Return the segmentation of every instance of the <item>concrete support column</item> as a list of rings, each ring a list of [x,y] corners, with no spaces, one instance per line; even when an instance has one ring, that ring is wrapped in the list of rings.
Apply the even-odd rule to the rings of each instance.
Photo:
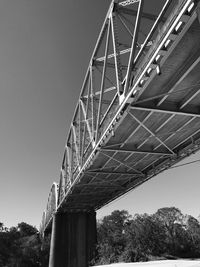
[[[95,253],[96,237],[96,214],[93,210],[92,212],[68,212],[55,214],[53,220],[52,232],[51,241],[50,252],[49,267],[88,267],[90,261],[94,257]]]

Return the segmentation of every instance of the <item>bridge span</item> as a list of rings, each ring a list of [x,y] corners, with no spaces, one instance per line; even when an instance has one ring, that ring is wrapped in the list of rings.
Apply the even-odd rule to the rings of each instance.
[[[43,216],[40,232],[42,236],[52,228],[52,234],[50,260],[50,267],[60,266],[79,267],[86,267],[93,254],[93,250],[95,243],[95,211],[118,197],[131,190],[200,149],[200,5],[199,0],[132,0],[120,1],[112,0],[88,67],[69,131],[62,161],[59,184],[54,183],[50,192],[46,209]]]

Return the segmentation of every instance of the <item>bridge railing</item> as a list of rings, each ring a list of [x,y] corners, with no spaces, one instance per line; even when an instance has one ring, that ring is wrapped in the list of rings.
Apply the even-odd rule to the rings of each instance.
[[[154,69],[159,75],[160,69],[159,61],[162,56],[161,52],[165,53],[169,44],[162,48],[155,58],[151,58],[155,50],[154,43],[160,42],[161,37],[159,32],[175,30],[173,25],[176,18],[173,13],[173,9],[179,7],[180,11],[183,5],[190,13],[194,6],[194,0],[168,0],[164,1],[154,14],[149,14],[144,0],[128,0],[126,1],[112,1],[104,22],[88,67],[82,87],[80,96],[75,111],[69,131],[64,151],[64,155],[61,167],[60,181],[56,201],[51,189],[45,217],[45,225],[47,225],[51,219],[53,212],[60,206],[66,195],[85,169],[89,167],[88,159],[93,155],[109,135],[114,134],[114,127],[120,118],[122,107],[126,108],[127,99],[137,97]],[[176,23],[177,32],[182,26]],[[174,16],[172,20],[167,17]],[[53,191],[55,194],[55,185]],[[170,32],[171,36],[174,32]],[[141,75],[142,79],[138,79]]]

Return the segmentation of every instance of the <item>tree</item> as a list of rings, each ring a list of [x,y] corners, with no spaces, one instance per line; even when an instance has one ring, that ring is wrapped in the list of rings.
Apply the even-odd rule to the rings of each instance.
[[[200,224],[198,220],[190,215],[188,216],[187,217],[186,224],[186,228],[188,239],[188,244],[190,241],[190,249],[191,257],[200,257]]]
[[[9,229],[5,227],[1,222],[0,227],[0,267],[28,267],[26,266],[33,267],[37,267],[42,266],[40,263],[40,251],[41,243],[38,237],[37,230],[36,228],[26,223],[22,222],[23,223],[19,223],[17,227],[12,227]]]
[[[98,251],[99,259],[102,259],[101,260],[100,264],[104,264],[108,263],[117,262],[119,257],[122,253],[123,252],[126,245],[125,232],[126,225],[128,224],[131,216],[130,216],[128,212],[124,210],[120,211],[116,210],[111,213],[111,215],[106,216],[99,222],[98,223]]]
[[[180,229],[184,230],[183,229],[184,223],[184,216],[178,208],[172,207],[166,207],[164,208],[158,209],[158,210],[155,214],[155,215],[163,226],[164,226],[166,233],[166,243],[168,247],[168,252],[173,255],[176,255],[177,247],[177,233],[181,231]]]
[[[0,223],[0,232],[2,232],[4,228],[4,225],[1,221]]]
[[[31,225],[28,224],[24,222],[22,222],[18,224],[17,228],[19,232],[21,237],[30,236],[35,234],[39,231],[36,228]]]
[[[10,230],[9,231],[6,227],[2,227],[2,231],[0,231],[0,267],[4,267],[7,266],[10,256],[16,254],[16,252],[18,248],[16,242],[16,241],[19,237],[19,235],[16,228],[14,227],[10,228]]]
[[[41,267],[45,267],[48,266],[49,261],[49,257],[50,245],[51,236],[49,233],[48,235],[44,235],[46,236],[41,240],[40,238],[40,246],[39,255]]]
[[[160,255],[165,249],[165,232],[163,227],[154,215],[144,214],[142,215],[136,214],[130,224],[127,228],[126,235],[127,244],[123,258],[124,260],[129,262],[148,259],[148,255]]]

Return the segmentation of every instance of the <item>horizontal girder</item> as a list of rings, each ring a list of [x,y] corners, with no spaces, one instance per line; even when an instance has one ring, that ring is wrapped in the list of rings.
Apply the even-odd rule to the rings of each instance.
[[[184,110],[179,108],[178,105],[178,103],[170,103],[165,101],[165,104],[159,107],[153,104],[155,103],[150,103],[150,105],[146,105],[148,104],[142,106],[136,105],[137,106],[132,106],[131,109],[135,110],[148,111],[161,113],[165,113],[178,115],[194,117],[200,117],[200,111],[198,106],[190,106],[188,105]]]
[[[116,148],[117,149],[113,148],[102,148],[103,151],[109,151],[113,152],[114,151],[124,153],[132,153],[147,154],[162,155],[168,156],[173,154],[172,153],[166,152],[159,152],[151,150],[147,151],[149,150],[134,149],[130,149],[118,148],[120,149]]]

